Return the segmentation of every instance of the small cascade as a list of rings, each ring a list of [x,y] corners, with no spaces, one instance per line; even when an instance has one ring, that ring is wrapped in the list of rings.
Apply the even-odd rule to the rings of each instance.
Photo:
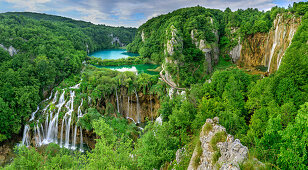
[[[155,123],[159,123],[157,124],[162,125],[162,119],[161,114],[155,121]]]
[[[127,109],[127,113],[126,117],[129,117],[129,108],[130,110],[129,103],[130,99],[128,95],[128,100],[127,105],[128,105]]]
[[[41,146],[42,145],[42,141],[40,129],[38,125],[39,122],[37,120],[37,124],[34,128],[34,134],[36,146]]]
[[[64,120],[65,120],[63,117],[62,122],[61,130],[60,139],[60,147],[63,147],[63,132]]]
[[[80,126],[80,151],[83,152],[84,151],[83,148],[83,140],[82,129]]]
[[[280,32],[278,32],[280,20],[281,19],[280,16],[276,25],[274,39],[272,47],[270,54],[269,62],[268,67],[267,73],[268,71],[269,73],[271,66],[271,61],[274,54],[277,43],[279,41],[279,37],[278,33]]]
[[[92,104],[91,103],[91,99],[92,100],[90,96],[88,96],[88,105]]]
[[[77,131],[77,124],[76,122],[74,133],[73,140],[72,149],[74,150],[76,149],[76,145]],[[78,108],[77,115],[78,119],[77,122],[78,122],[80,117],[83,117],[83,115],[81,111],[81,107],[83,104],[83,99],[81,99],[81,103],[79,107]],[[82,134],[82,129],[80,126],[80,132],[82,136]],[[81,136],[81,141],[82,139],[82,138]]]
[[[30,121],[34,120],[35,116],[35,115],[38,111],[39,110],[39,106],[38,105],[36,111],[31,114],[31,119],[28,121]]]
[[[119,106],[119,100],[117,92],[117,87],[116,89],[116,97],[117,105],[117,109],[118,113],[120,113]]]
[[[153,117],[152,108],[153,108],[152,103],[152,97],[150,93],[150,105],[151,109],[150,107],[151,117],[152,122],[153,121]]]
[[[57,101],[58,91],[56,91],[55,95],[52,102],[53,104]]]
[[[75,125],[74,136],[73,137],[73,141],[72,148],[71,149],[75,150],[76,148],[76,144],[77,130],[77,125]]]
[[[131,120],[135,123],[133,124],[137,124],[133,118],[129,117],[127,117],[127,119]]]
[[[69,141],[70,129],[72,112],[74,111],[73,109],[73,105],[74,101],[75,93],[74,91],[70,91],[70,100],[67,102],[66,107],[68,110],[68,111],[65,115],[64,117],[65,121],[66,130],[65,137],[65,143],[64,147],[69,148]]]
[[[138,94],[137,93],[135,88],[135,92],[137,103],[137,123],[140,123],[140,107]]]
[[[29,134],[30,126],[29,125],[25,125],[23,135],[22,143],[20,144],[27,146],[31,145],[30,144],[30,139]]]

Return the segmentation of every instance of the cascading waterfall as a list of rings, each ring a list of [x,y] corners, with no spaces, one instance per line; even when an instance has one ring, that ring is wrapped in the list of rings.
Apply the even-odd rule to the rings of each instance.
[[[29,133],[28,133],[30,129],[30,126],[29,125],[25,125],[25,128],[24,129],[22,143],[20,144],[27,146],[29,146],[30,142],[29,135]]]
[[[46,137],[43,142],[45,144],[47,144],[53,142],[57,143],[57,139],[58,125],[58,120],[59,112],[60,112],[62,107],[65,103],[64,96],[65,92],[63,89],[63,92],[60,97],[59,100],[58,104],[55,106],[59,109],[58,110],[55,116],[52,119],[52,111],[50,114],[50,121],[47,127],[48,127],[46,135]]]
[[[140,107],[138,94],[137,93],[135,88],[135,92],[137,103],[137,123],[140,123],[140,110],[139,112]]]
[[[36,111],[31,114],[31,119],[28,121],[30,121],[34,120],[35,116],[35,115],[38,111],[39,110],[39,106],[38,105]]]
[[[126,117],[129,117],[129,108],[130,110],[129,103],[130,99],[128,95],[128,100],[127,105],[128,105],[127,109],[127,113]]]
[[[119,101],[117,91],[117,87],[116,89],[116,97],[117,105],[117,109],[118,113],[120,113],[119,106]]]
[[[44,100],[43,102],[48,101],[52,99],[51,103],[49,104],[43,109],[40,112],[44,114],[46,119],[45,118],[45,123],[42,124],[38,119],[37,122],[33,129],[33,137],[35,141],[36,146],[40,146],[42,145],[52,143],[50,142],[58,143],[58,133],[59,113],[64,105],[68,110],[64,116],[62,120],[61,134],[60,145],[70,149],[76,149],[77,131],[78,126],[76,122],[75,126],[74,131],[71,135],[73,140],[72,147],[69,147],[70,129],[71,124],[72,114],[74,110],[74,105],[75,91],[70,90],[70,96],[69,101],[66,102],[64,98],[65,94],[65,90],[64,89],[58,100],[58,91],[56,91],[53,98],[52,97],[52,92],[49,98]],[[30,135],[30,126],[27,124],[24,129],[23,136],[21,143],[21,145],[29,146],[31,142]],[[80,151],[83,151],[83,144],[82,129],[80,126]],[[79,107],[78,108],[78,121],[83,115],[81,111],[81,107],[83,103],[83,98]],[[31,118],[30,121],[33,121],[35,119],[35,115],[39,112],[39,105],[37,110],[31,114]],[[58,110],[54,112],[49,108],[55,104],[57,101],[58,103],[54,107]],[[70,88],[68,89],[77,89],[80,87],[80,83]],[[63,132],[65,129],[65,141],[64,142],[63,136]],[[64,126],[65,124],[65,128],[64,130]]]
[[[293,24],[291,26],[291,27],[288,38],[289,42],[289,44],[287,48],[287,50],[290,46],[292,42],[292,40],[296,31],[296,30]],[[278,65],[277,63],[277,71],[279,69],[281,62],[282,59],[285,54],[285,53],[279,58],[276,59],[280,61],[277,61]],[[295,23],[295,18],[293,18],[293,22],[292,23]]]
[[[77,124],[76,122],[74,133],[73,140],[72,149],[75,150],[76,149],[76,145],[77,131]],[[77,118],[78,118],[77,123],[79,120],[79,118],[83,116],[82,112],[81,111],[81,107],[83,104],[83,99],[81,99],[81,103],[79,107],[78,108],[77,115],[78,113]],[[80,126],[80,131],[81,129],[80,133],[82,134],[82,130]]]
[[[80,126],[80,151],[83,152],[83,140],[82,129]]]
[[[274,40],[273,42],[272,49],[271,49],[269,61],[268,68],[267,72],[269,72],[271,67],[271,61],[275,51],[275,48],[279,39],[278,30],[279,29],[280,17],[279,17],[275,30]]]
[[[150,93],[150,105],[151,109],[150,107],[151,117],[152,122],[153,120],[152,107],[152,97]]]
[[[68,105],[66,105],[68,110],[69,110],[65,115],[65,122],[66,128],[65,139],[65,143],[64,147],[69,148],[69,141],[70,127],[73,109],[73,105],[74,101],[75,93],[74,91],[70,91],[70,100],[68,101]]]

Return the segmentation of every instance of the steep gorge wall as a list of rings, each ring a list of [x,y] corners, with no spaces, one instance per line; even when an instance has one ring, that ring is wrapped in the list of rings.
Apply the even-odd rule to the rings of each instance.
[[[249,67],[264,66],[268,68],[267,72],[271,73],[275,71],[279,68],[281,61],[286,50],[290,45],[292,41],[294,35],[301,22],[301,18],[289,15],[283,14],[278,14],[275,19],[273,25],[272,29],[267,33],[257,33],[244,38],[230,51],[230,55],[232,59],[237,65],[245,67]]]

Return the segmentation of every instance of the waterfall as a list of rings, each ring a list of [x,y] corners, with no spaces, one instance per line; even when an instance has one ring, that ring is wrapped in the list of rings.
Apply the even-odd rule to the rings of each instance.
[[[74,105],[75,91],[70,90],[70,96],[69,101],[66,102],[64,98],[65,94],[64,88],[58,100],[58,91],[55,92],[53,99],[52,98],[52,92],[49,98],[43,101],[44,102],[52,99],[51,103],[46,106],[41,112],[46,116],[45,123],[40,124],[38,119],[36,125],[34,125],[33,132],[33,138],[35,141],[37,147],[42,145],[52,143],[50,142],[58,143],[58,133],[59,115],[63,106],[65,106],[68,110],[65,114],[62,120],[61,132],[59,144],[60,144],[60,147],[65,147],[70,149],[69,139],[70,137],[70,130],[72,118],[72,114],[74,110]],[[81,108],[83,104],[83,99],[81,99],[81,103],[79,107],[77,112],[78,120],[75,125],[74,131],[71,135],[72,135],[72,141],[73,141],[71,149],[76,149],[77,133],[78,128],[77,123],[82,115]],[[23,136],[21,143],[23,145],[29,146],[31,141],[30,134],[30,126],[27,124],[24,129]],[[83,143],[82,132],[82,128],[80,127],[80,142],[81,152],[83,149],[82,147]],[[39,105],[36,111],[31,114],[30,122],[35,119],[35,115],[39,110]],[[57,111],[50,110],[49,107],[56,103],[55,107]],[[70,88],[71,89],[79,89],[80,83]],[[64,129],[65,131],[65,142],[63,136],[63,135]],[[64,126],[65,125],[65,130]]]
[[[68,105],[66,105],[69,110],[66,114],[65,118],[66,132],[65,139],[65,143],[64,147],[69,148],[69,137],[70,131],[71,117],[73,110],[73,105],[74,101],[75,93],[74,91],[70,91],[70,99],[67,104]]]
[[[29,125],[25,125],[23,133],[23,137],[22,142],[21,144],[27,146],[31,145],[30,144],[29,134],[30,126]]]
[[[92,97],[88,96],[88,105],[92,104],[91,103],[91,98]]]
[[[73,139],[72,149],[75,150],[76,148],[76,143],[77,129],[77,125],[75,125],[75,127]]]
[[[35,115],[38,111],[39,110],[39,106],[38,105],[36,111],[34,111],[31,115],[31,119],[28,121],[30,121],[34,120],[35,116]]]
[[[83,139],[82,132],[82,128],[80,126],[80,151],[83,152]]]
[[[64,122],[65,118],[63,116],[61,129],[60,142],[60,147],[64,146],[63,145],[63,130]]]
[[[42,125],[43,124],[39,124],[41,125],[42,136],[43,140],[45,138],[44,129]]]
[[[76,122],[74,133],[73,140],[72,149],[75,150],[76,148],[76,144],[77,130],[77,124]],[[83,103],[83,99],[81,99],[81,103],[78,108],[77,114],[78,118],[77,123],[79,120],[79,118],[83,116],[81,111],[81,107]],[[81,126],[80,129],[81,131]]]
[[[137,101],[137,123],[140,123],[140,110],[139,112],[140,107],[138,94],[137,93],[135,88],[136,99]]]
[[[127,105],[128,103],[127,112],[127,116],[125,117],[129,117],[129,108],[130,110],[129,105],[129,97],[128,95],[128,100]]]
[[[289,44],[287,48],[287,50],[290,46],[292,42],[292,40],[296,31],[295,26],[293,25],[295,23],[295,18],[293,18],[293,23],[292,21],[293,24],[291,26],[291,27],[288,38],[289,42]],[[279,58],[277,58],[277,64],[278,62],[277,69],[278,70],[279,69],[281,62],[282,59],[285,54],[285,53]]]
[[[152,122],[153,120],[152,107],[152,97],[150,93],[150,103],[151,109],[150,107],[151,117]]]
[[[275,48],[279,39],[277,38],[279,38],[278,33],[280,18],[281,17],[279,17],[275,30],[274,40],[273,42],[272,49],[271,49],[269,61],[268,68],[267,72],[268,72],[270,71],[271,63],[272,58],[274,54]]]
[[[57,100],[58,91],[57,90],[53,99],[52,103],[55,103]]]
[[[47,144],[53,142],[57,143],[58,126],[58,120],[59,112],[60,112],[62,107],[65,103],[64,96],[65,92],[63,89],[63,92],[60,97],[59,100],[58,104],[55,106],[59,109],[58,110],[54,117],[52,119],[52,111],[50,114],[50,120],[47,131],[46,136],[46,137],[43,142],[45,144]]]
[[[119,101],[117,91],[117,87],[116,89],[116,97],[117,105],[117,109],[118,113],[120,113],[119,106]]]
[[[51,93],[48,99],[46,100],[50,100],[52,98],[53,92],[51,90]]]
[[[34,133],[36,144],[36,146],[41,146],[42,144],[42,140],[39,126],[38,125],[39,121],[37,121],[37,124],[35,128],[34,129]]]

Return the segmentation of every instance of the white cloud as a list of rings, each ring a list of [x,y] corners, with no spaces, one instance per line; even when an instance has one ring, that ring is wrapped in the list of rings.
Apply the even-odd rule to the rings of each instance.
[[[251,8],[257,8],[260,10],[267,10],[276,5],[272,0],[0,0],[13,4],[14,8],[21,10],[39,12],[54,11],[60,15],[64,14],[70,17],[89,21],[97,24],[100,23],[118,26],[120,25],[129,26],[139,26],[147,20],[158,15],[167,13],[180,8],[199,5],[208,8],[212,8],[224,10],[229,7],[233,10]],[[291,3],[299,0],[282,0]],[[78,15],[76,17],[76,11]]]

